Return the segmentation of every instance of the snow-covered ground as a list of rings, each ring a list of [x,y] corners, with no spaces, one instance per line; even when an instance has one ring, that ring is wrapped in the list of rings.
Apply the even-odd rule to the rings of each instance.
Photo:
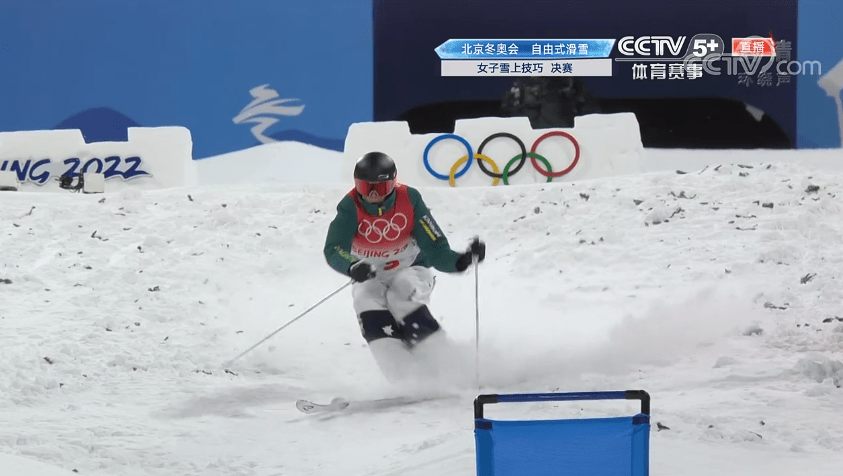
[[[483,389],[459,389],[459,398],[325,419],[296,411],[294,400],[387,396],[401,393],[385,384],[359,334],[347,288],[232,365],[225,363],[348,281],[325,265],[321,244],[345,185],[285,183],[82,195],[22,193],[3,194],[0,214],[0,475],[249,475],[420,475],[467,476],[474,474],[473,399],[479,391],[491,393],[645,389],[652,395],[651,472],[652,476],[779,475],[833,476],[843,467],[843,289],[843,176],[840,151],[813,152],[811,165],[764,160],[758,152],[711,153],[705,164],[724,159],[724,166],[692,169],[665,161],[662,172],[589,181],[475,189],[423,189],[424,196],[455,248],[462,249],[475,233],[487,240],[489,257],[478,269]],[[454,339],[472,351],[475,328],[474,271],[459,275],[439,274],[431,308]],[[634,414],[634,401],[492,406],[491,418],[567,418]]]

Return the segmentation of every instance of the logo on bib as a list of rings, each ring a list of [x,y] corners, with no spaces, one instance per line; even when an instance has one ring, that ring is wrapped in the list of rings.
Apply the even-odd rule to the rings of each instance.
[[[358,232],[370,243],[376,244],[384,240],[389,241],[393,241],[397,240],[408,225],[408,218],[403,213],[397,213],[388,220],[383,218],[379,218],[372,221],[366,219],[362,220],[358,227]]]

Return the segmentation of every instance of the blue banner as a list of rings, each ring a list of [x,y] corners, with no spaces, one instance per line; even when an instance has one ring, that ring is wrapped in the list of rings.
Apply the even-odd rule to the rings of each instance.
[[[798,148],[840,148],[843,141],[843,108],[837,106],[843,95],[843,15],[843,3],[839,0],[799,0],[799,32],[790,68],[801,81],[797,92]]]
[[[270,0],[237,1],[167,0],[124,1],[94,0],[63,2],[40,0],[8,0],[0,17],[0,127],[0,131],[66,129],[81,129],[87,141],[126,140],[128,126],[183,126],[190,129],[194,144],[193,157],[199,159],[281,140],[292,140],[341,151],[349,124],[373,119],[372,6],[370,1],[312,0],[305,3]]]
[[[608,58],[613,50],[615,39],[535,39],[531,40],[515,39],[482,40],[474,39],[450,39],[434,49],[441,59],[563,59],[586,58]]]
[[[414,107],[444,102],[499,98],[512,84],[512,77],[442,77],[440,62],[449,59],[501,60],[503,43],[510,59],[612,59],[612,77],[587,77],[589,89],[601,98],[690,98],[719,97],[740,100],[770,116],[799,147],[839,147],[840,119],[832,90],[841,73],[830,74],[843,62],[843,3],[836,0],[802,0],[761,7],[724,0],[711,0],[703,10],[690,4],[649,1],[631,3],[620,0],[572,5],[538,0],[506,0],[479,5],[463,0],[449,2],[447,15],[427,2],[313,0],[305,3],[256,0],[249,1],[149,0],[143,3],[90,0],[66,2],[10,0],[0,18],[0,87],[0,131],[80,128],[87,141],[126,140],[126,126],[183,126],[191,129],[197,159],[281,140],[293,140],[341,151],[349,124],[360,121],[395,120]],[[731,38],[773,37],[779,48],[777,59],[787,57],[786,72],[761,66],[749,74],[736,74],[741,58],[718,62],[719,75],[676,60],[709,45],[705,36],[730,42]],[[499,40],[484,40],[491,31]],[[514,43],[519,57],[509,54]]]

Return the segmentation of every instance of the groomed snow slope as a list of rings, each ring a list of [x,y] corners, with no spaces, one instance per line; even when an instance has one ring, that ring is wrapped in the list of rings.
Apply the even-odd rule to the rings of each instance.
[[[301,415],[292,405],[297,398],[368,397],[400,393],[383,382],[359,334],[346,289],[230,367],[223,364],[347,281],[327,267],[321,253],[326,229],[344,186],[290,184],[199,188],[97,195],[4,194],[0,217],[0,291],[0,447],[2,476],[23,474],[12,467],[34,460],[57,469],[47,474],[128,475],[419,475],[468,476],[474,473],[472,401],[478,390],[462,389],[460,399],[324,419]],[[837,475],[843,465],[843,367],[842,361],[843,174],[791,164],[749,163],[586,182],[474,189],[424,189],[425,199],[457,250],[476,233],[488,242],[488,260],[479,268],[481,343],[485,393],[645,389],[652,395],[651,474],[655,476],[750,475]],[[431,308],[452,336],[472,350],[474,331],[474,273],[439,275]],[[636,411],[633,401],[597,403],[492,407],[492,418],[547,418],[625,415]]]

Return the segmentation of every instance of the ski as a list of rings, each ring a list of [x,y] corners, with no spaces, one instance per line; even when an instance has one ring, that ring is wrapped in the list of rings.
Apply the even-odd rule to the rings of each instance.
[[[308,400],[300,399],[296,401],[296,408],[303,413],[309,414],[343,410],[348,407],[349,403],[348,401],[340,398],[334,398],[330,403],[324,404],[316,403]]]
[[[329,403],[317,403],[309,400],[301,399],[297,400],[296,404],[296,408],[303,413],[308,414],[328,413],[348,411],[357,411],[376,410],[393,407],[413,404],[442,399],[455,398],[454,396],[443,396],[439,397],[398,397],[364,400],[347,400],[339,397],[335,398]]]

